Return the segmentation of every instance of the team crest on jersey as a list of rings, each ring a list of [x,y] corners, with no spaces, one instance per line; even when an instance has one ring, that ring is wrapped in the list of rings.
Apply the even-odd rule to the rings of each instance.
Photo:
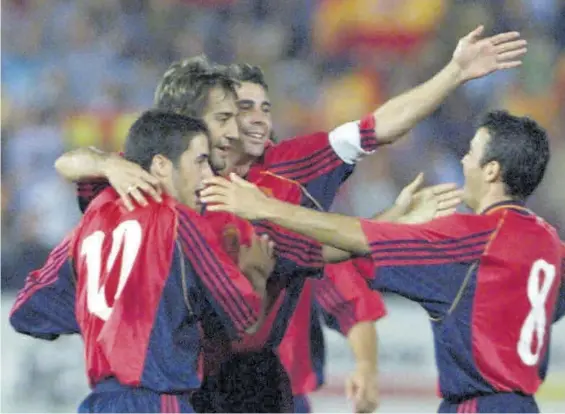
[[[236,225],[232,224],[227,224],[224,228],[222,235],[222,244],[223,248],[233,260],[237,263],[238,261],[239,250],[241,242],[241,234],[240,230]]]

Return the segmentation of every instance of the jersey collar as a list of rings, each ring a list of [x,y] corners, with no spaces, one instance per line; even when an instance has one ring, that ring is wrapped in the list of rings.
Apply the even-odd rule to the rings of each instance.
[[[534,214],[530,210],[525,207],[525,203],[521,201],[515,200],[506,200],[491,205],[485,209],[480,213],[483,215],[488,215],[492,214],[506,210],[512,210],[524,215],[529,215]]]

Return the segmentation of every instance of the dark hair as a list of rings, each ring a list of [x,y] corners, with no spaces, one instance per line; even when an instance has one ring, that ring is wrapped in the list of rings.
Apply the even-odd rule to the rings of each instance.
[[[183,152],[187,150],[195,135],[208,133],[205,123],[200,120],[175,113],[156,110],[150,110],[143,113],[135,122],[130,129],[125,143],[124,158],[139,165],[147,171],[150,167],[154,156],[160,154],[164,156],[176,164]]]
[[[262,70],[259,66],[248,64],[230,64],[227,70],[230,77],[232,77],[240,82],[248,82],[260,85],[268,92],[268,86],[265,80],[264,74]]]
[[[480,165],[484,165],[491,161],[496,161],[500,164],[502,177],[507,195],[519,200],[525,200],[537,188],[543,177],[550,157],[548,137],[544,128],[530,118],[513,116],[506,111],[494,111],[487,113],[478,126],[486,129],[491,137],[486,147]]]
[[[227,71],[222,67],[209,62],[205,56],[199,56],[175,62],[168,68],[156,90],[154,98],[154,104],[156,108],[197,118],[201,118],[207,105],[210,92],[214,87],[220,87],[228,94],[236,95],[237,81],[228,75]]]

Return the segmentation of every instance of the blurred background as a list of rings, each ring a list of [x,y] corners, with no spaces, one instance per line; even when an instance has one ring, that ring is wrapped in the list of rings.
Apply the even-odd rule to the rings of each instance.
[[[335,211],[366,217],[387,207],[418,171],[425,171],[428,184],[448,181],[463,182],[459,159],[465,153],[478,116],[492,108],[505,108],[516,114],[530,115],[550,131],[553,158],[543,183],[528,205],[558,228],[565,239],[565,137],[565,0],[82,0],[2,0],[2,139],[1,143],[2,297],[2,411],[73,411],[86,389],[80,340],[71,337],[54,343],[41,343],[15,335],[7,325],[7,312],[28,271],[41,266],[48,252],[80,218],[72,186],[58,178],[52,164],[67,149],[91,145],[110,151],[119,150],[135,116],[152,105],[153,91],[162,73],[172,61],[202,53],[219,63],[246,62],[262,65],[269,81],[276,135],[281,139],[332,127],[359,117],[391,97],[427,79],[448,62],[458,39],[481,23],[489,33],[518,29],[530,44],[523,68],[497,74],[468,84],[456,91],[440,109],[401,141],[364,161],[342,190],[334,206]],[[387,298],[390,316],[379,323],[383,377],[382,411],[429,411],[437,408],[431,335],[422,311],[397,298]],[[341,393],[343,378],[351,366],[351,358],[341,338],[330,334],[328,387],[318,393],[313,407],[319,411],[340,411],[349,409]],[[556,325],[549,381],[541,394],[542,408],[565,412],[565,324]],[[35,398],[25,398],[33,388]],[[420,321],[421,331],[412,329]]]

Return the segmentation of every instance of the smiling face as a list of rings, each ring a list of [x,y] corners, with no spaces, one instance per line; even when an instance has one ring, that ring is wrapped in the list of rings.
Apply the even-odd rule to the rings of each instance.
[[[237,105],[238,111],[237,120],[239,128],[240,140],[234,148],[240,155],[245,155],[253,157],[260,157],[263,153],[265,148],[265,144],[270,137],[272,132],[271,103],[263,86],[252,82],[242,82],[237,89]]]
[[[238,125],[236,120],[237,106],[233,94],[220,87],[212,88],[208,97],[208,101],[203,114],[202,119],[206,124],[209,131],[212,149],[210,159],[212,166],[218,171],[226,168],[227,158],[230,150],[235,147],[239,137]]]

